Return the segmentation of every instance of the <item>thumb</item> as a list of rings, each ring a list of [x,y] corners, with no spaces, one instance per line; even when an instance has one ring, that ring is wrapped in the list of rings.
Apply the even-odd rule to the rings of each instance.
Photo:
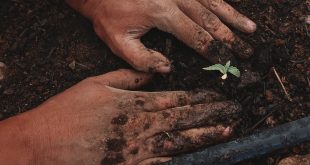
[[[150,74],[138,72],[131,70],[125,69],[121,69],[116,71],[115,71],[99,76],[95,77],[96,80],[108,86],[120,89],[136,89],[144,85],[150,80],[152,76]]]
[[[149,72],[154,73],[152,72],[166,73],[170,72],[170,64],[169,60],[160,53],[153,50],[147,48],[143,45],[139,39],[134,39],[126,37],[125,37],[117,41],[120,41],[115,43],[114,42],[113,48],[114,46],[115,53],[123,59],[137,70],[145,72]]]

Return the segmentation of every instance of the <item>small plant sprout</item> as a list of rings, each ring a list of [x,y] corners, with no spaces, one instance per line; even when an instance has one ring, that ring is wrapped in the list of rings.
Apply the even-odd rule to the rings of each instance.
[[[224,80],[227,79],[228,73],[230,73],[235,76],[239,78],[240,76],[240,72],[238,68],[233,66],[231,66],[231,62],[229,60],[225,65],[225,66],[221,64],[216,64],[202,69],[209,71],[219,71],[223,74],[221,78]]]

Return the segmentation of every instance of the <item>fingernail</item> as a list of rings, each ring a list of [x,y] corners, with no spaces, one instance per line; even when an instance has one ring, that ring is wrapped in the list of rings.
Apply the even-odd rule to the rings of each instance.
[[[236,35],[235,39],[232,44],[232,50],[236,53],[242,58],[249,58],[254,53],[253,49],[251,45],[245,42],[238,37]]]
[[[156,69],[157,68],[156,70],[161,73],[169,73],[171,71],[171,67],[170,63],[165,62],[161,62],[157,65]]]
[[[254,21],[248,20],[246,23],[248,28],[248,32],[251,33],[255,32],[257,27],[256,23],[252,22]]]
[[[232,132],[232,128],[231,127],[227,127],[223,132],[222,135],[226,137],[230,136]]]

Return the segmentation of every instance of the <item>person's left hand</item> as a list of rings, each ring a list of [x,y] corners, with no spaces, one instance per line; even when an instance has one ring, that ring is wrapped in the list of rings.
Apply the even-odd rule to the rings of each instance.
[[[224,97],[214,92],[207,91],[195,92],[174,91],[170,92],[151,92],[129,91],[121,89],[134,89],[144,84],[150,79],[149,75],[128,70],[121,70],[84,80],[73,87],[47,101],[35,109],[0,123],[0,164],[59,164],[69,165],[94,164],[110,165],[123,164],[148,164],[155,161],[167,161],[167,157],[220,142],[230,137],[232,133],[232,126],[222,122],[239,112],[241,108],[239,104],[231,101],[227,101]],[[7,146],[16,144],[17,148]],[[9,161],[4,161],[8,158],[14,158]],[[18,130],[11,129],[18,126]],[[21,137],[14,141],[14,137]]]

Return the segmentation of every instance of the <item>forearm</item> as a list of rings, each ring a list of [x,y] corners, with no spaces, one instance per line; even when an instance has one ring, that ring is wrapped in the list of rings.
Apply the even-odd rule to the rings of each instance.
[[[99,4],[102,1],[100,0],[65,0],[67,4],[71,6],[74,9],[89,19],[92,20],[94,13],[95,9]]]

